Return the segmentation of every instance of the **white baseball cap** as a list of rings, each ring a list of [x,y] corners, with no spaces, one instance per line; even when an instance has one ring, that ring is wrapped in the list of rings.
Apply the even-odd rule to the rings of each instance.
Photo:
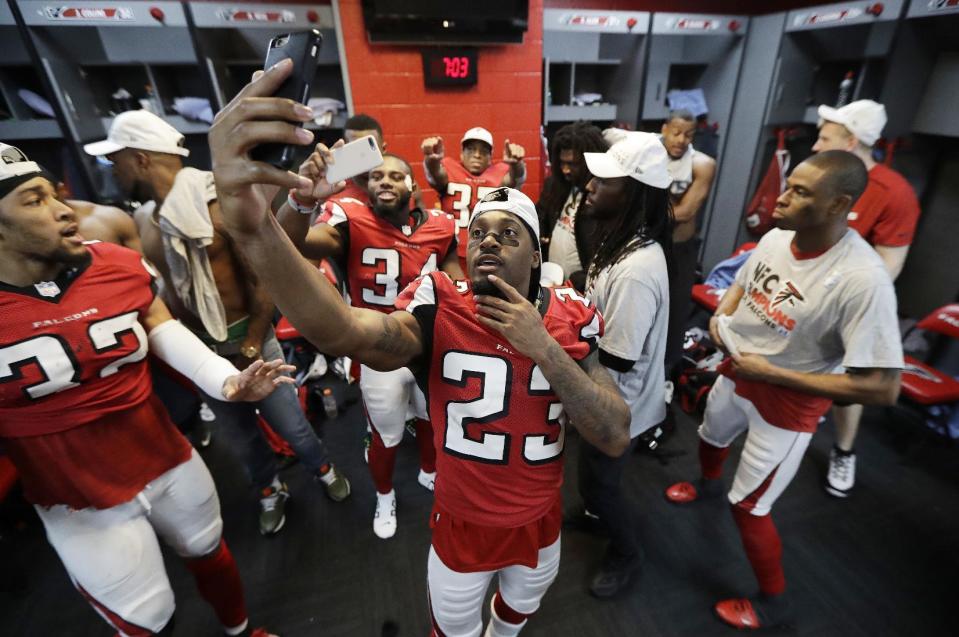
[[[658,188],[667,188],[673,181],[668,171],[669,157],[665,148],[657,135],[645,132],[628,132],[625,137],[615,143],[604,153],[583,153],[588,169],[592,175],[602,178],[630,177],[650,186]]]
[[[189,150],[183,147],[185,137],[171,125],[157,115],[145,110],[121,112],[112,122],[106,140],[84,145],[84,150],[87,154],[95,156],[105,156],[127,148],[179,155],[184,157],[189,156]]]
[[[4,143],[0,143],[0,198],[4,197],[20,185],[36,177],[44,176],[43,170],[36,162],[30,161],[24,153],[15,147]]]
[[[625,138],[629,133],[630,131],[621,128],[613,127],[602,130],[602,136],[609,146],[611,146]]]
[[[842,125],[862,143],[867,146],[873,146],[879,138],[884,127],[887,122],[887,115],[883,105],[871,100],[857,100],[837,109],[826,105],[818,106],[819,124],[820,129],[826,121]]]
[[[493,136],[487,129],[480,127],[475,127],[466,131],[461,140],[461,144],[463,144],[470,140],[478,140],[487,143],[492,149],[493,145]]]
[[[525,224],[532,234],[537,251],[540,250],[539,240],[540,232],[539,220],[534,203],[522,192],[513,188],[501,187],[490,192],[479,201],[474,208],[470,220],[470,225],[483,213],[491,211],[504,211],[515,215]]]

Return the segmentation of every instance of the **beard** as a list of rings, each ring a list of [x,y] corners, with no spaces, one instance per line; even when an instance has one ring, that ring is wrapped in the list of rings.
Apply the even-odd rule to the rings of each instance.
[[[372,205],[374,212],[378,215],[384,217],[395,217],[399,212],[408,210],[411,197],[410,192],[403,195],[398,195],[396,199],[391,203],[380,203],[374,196]]]
[[[87,265],[92,260],[92,255],[86,246],[82,246],[82,249],[76,249],[72,250],[64,248],[58,248],[44,258],[46,262],[57,265],[61,265],[67,268],[78,267]]]
[[[504,292],[489,281],[485,275],[480,275],[479,278],[471,280],[472,289],[474,296],[477,295],[491,296],[499,298],[503,300],[507,300]]]

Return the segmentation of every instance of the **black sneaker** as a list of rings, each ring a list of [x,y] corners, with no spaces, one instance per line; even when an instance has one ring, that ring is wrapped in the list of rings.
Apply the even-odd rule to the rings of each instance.
[[[609,533],[605,526],[601,521],[599,517],[591,513],[585,509],[563,516],[563,527],[570,530],[588,533],[603,537],[608,537]]]
[[[593,577],[589,586],[589,593],[598,599],[607,599],[614,596],[628,586],[634,575],[640,568],[642,560],[641,555],[637,554],[628,558],[606,555],[603,560],[599,569]]]

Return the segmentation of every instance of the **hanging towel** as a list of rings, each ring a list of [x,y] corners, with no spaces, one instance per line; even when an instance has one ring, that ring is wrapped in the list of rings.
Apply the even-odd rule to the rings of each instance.
[[[198,317],[209,334],[217,341],[225,341],[227,337],[226,314],[213,275],[206,249],[213,241],[214,232],[207,204],[217,198],[212,173],[185,167],[178,172],[172,188],[160,208],[158,223],[161,231],[165,258],[170,271],[170,285],[173,291],[191,312]]]

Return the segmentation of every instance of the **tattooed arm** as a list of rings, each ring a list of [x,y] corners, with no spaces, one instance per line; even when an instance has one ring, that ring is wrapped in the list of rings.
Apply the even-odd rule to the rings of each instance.
[[[631,414],[613,379],[599,362],[595,352],[578,365],[548,332],[538,311],[513,287],[498,277],[489,274],[489,280],[504,293],[505,299],[484,295],[476,295],[477,321],[503,335],[512,345],[539,365],[544,376],[560,399],[571,422],[588,442],[606,454],[615,457],[623,454],[630,442],[629,429]]]
[[[554,391],[561,400],[570,422],[580,433],[584,439],[604,453],[614,457],[622,455],[630,443],[629,429],[631,417],[628,407],[621,396],[614,380],[599,362],[595,352],[578,364],[554,341],[537,361]]]

